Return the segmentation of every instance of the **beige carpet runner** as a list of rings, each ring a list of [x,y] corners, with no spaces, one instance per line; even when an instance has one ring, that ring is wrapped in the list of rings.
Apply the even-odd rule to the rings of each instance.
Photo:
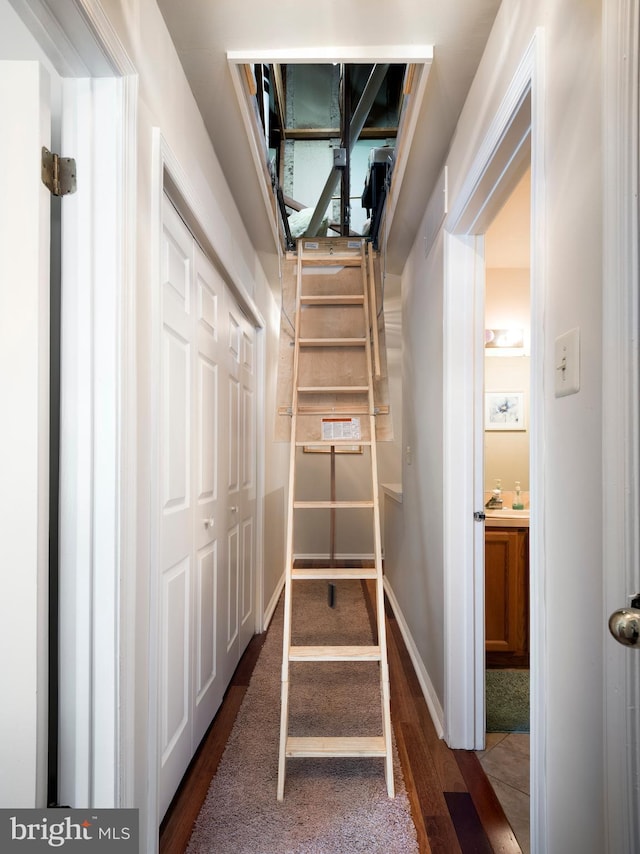
[[[282,655],[282,600],[275,614],[226,749],[195,826],[188,850],[189,854],[349,854],[354,851],[369,854],[411,854],[418,851],[415,829],[394,743],[395,799],[387,797],[382,759],[298,759],[288,770],[284,802],[276,800],[280,702],[280,674]],[[304,666],[294,679],[290,707],[291,733],[300,736],[326,731],[347,735],[371,734],[380,724],[380,684],[377,664],[323,662]],[[372,643],[371,629],[360,581],[341,581],[336,584],[335,608],[327,607],[327,582],[299,582],[293,628],[295,644]]]

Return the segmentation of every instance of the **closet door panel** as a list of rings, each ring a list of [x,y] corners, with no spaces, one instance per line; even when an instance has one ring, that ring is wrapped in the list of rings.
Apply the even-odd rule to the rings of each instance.
[[[194,542],[197,553],[197,582],[194,586],[194,687],[193,737],[195,749],[206,731],[221,702],[227,684],[220,667],[219,630],[218,625],[221,621],[219,587],[219,563],[226,551],[222,536],[224,531],[224,491],[219,484],[224,455],[220,449],[221,438],[224,434],[224,415],[225,405],[221,383],[221,363],[224,352],[224,340],[221,336],[220,304],[224,293],[224,284],[218,272],[199,247],[195,244],[195,299],[197,307],[195,328],[196,354],[196,389],[194,410],[197,427],[194,454],[195,507]]]
[[[193,317],[192,312],[193,241],[188,231],[169,203],[165,202],[163,214],[161,289],[160,406],[160,539],[157,570],[159,574],[160,608],[159,620],[160,670],[159,677],[160,711],[160,807],[165,811],[192,756],[191,694],[192,690],[191,664],[193,541],[192,433],[193,429],[192,404]]]

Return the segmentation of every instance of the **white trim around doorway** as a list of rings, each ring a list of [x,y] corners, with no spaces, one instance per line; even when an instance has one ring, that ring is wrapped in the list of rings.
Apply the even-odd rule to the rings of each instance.
[[[637,408],[640,385],[639,322],[639,293],[638,280],[640,265],[638,190],[640,185],[639,168],[640,62],[637,49],[640,32],[640,0],[608,0],[603,5],[604,130],[603,143],[604,152],[603,319],[602,364],[603,493],[602,500],[604,596],[603,625],[614,610],[629,606],[628,596],[640,591],[639,467],[640,427]],[[637,712],[640,696],[640,671],[637,652],[619,645],[604,631],[605,720],[604,747],[606,786],[606,827],[609,852],[637,851],[640,844],[639,784],[640,758],[640,723]]]
[[[483,352],[482,320],[484,247],[482,235],[530,161],[532,174],[531,297],[532,336],[531,461],[531,675],[532,767],[531,806],[532,850],[546,852],[547,821],[544,788],[546,763],[544,663],[546,659],[545,616],[545,573],[543,515],[544,430],[542,398],[545,269],[544,254],[544,32],[536,30],[455,198],[445,224],[444,387],[444,472],[445,498],[444,519],[445,601],[445,737],[450,747],[480,750],[484,745],[484,556],[474,511],[482,509],[477,457],[481,452],[477,434],[482,430],[478,364]]]

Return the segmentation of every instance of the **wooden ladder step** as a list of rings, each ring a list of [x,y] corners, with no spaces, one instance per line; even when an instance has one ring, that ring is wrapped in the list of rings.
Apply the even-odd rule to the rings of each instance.
[[[298,662],[347,661],[379,661],[381,656],[380,646],[291,646],[289,650],[289,660]]]
[[[297,414],[302,415],[324,416],[328,417],[335,416],[358,415],[366,415],[370,414],[368,404],[347,404],[330,408],[326,405],[302,404],[298,404],[297,410]],[[291,414],[290,410],[283,409],[279,414]],[[387,414],[386,410],[380,414]]]
[[[290,737],[286,738],[286,757],[313,757],[317,758],[330,757],[386,757],[385,742],[383,737]]]
[[[301,260],[303,265],[331,266],[342,267],[348,266],[357,267],[362,267],[362,260],[361,255],[346,255],[340,256],[333,254],[310,254],[302,253]]]
[[[344,500],[342,501],[294,501],[293,505],[295,509],[322,509],[339,508],[343,509],[348,508],[373,508],[375,503],[371,500],[358,501]]]
[[[358,338],[354,337],[350,338],[300,338],[298,342],[301,347],[364,347],[366,344],[366,338]]]
[[[328,306],[333,305],[364,305],[364,295],[360,294],[344,295],[336,295],[313,295],[301,296],[300,303],[307,305],[324,305]]]
[[[363,446],[369,446],[373,443],[369,440],[354,439],[348,440],[296,440],[296,447],[306,447],[310,446],[315,448],[320,446],[327,447],[333,446],[337,448],[342,447],[353,447],[354,445]]]
[[[299,386],[297,390],[300,393],[325,393],[338,394],[361,393],[368,393],[369,389],[369,386]]]
[[[349,567],[330,567],[300,568],[294,567],[292,570],[292,579],[297,580],[352,580],[373,579],[377,578],[377,571],[375,567],[361,567],[357,568]]]

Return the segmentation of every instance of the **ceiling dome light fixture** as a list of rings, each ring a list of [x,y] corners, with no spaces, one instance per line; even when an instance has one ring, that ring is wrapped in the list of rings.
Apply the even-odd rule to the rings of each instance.
[[[498,348],[524,348],[524,329],[512,328],[510,329],[485,329],[485,348],[489,349]]]

